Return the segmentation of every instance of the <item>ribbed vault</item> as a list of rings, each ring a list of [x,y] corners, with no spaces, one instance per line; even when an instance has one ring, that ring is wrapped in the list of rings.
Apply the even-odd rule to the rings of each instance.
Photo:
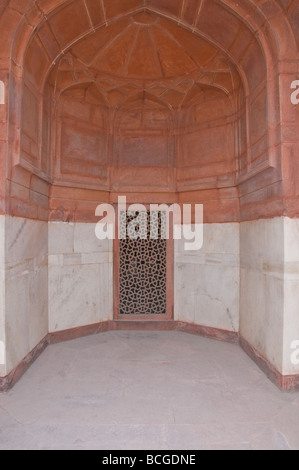
[[[125,0],[121,2],[114,0],[41,0],[27,3],[26,12],[19,6],[13,7],[21,13],[11,50],[11,75],[10,86],[12,91],[10,138],[9,178],[14,184],[26,177],[20,175],[21,169],[38,177],[55,198],[58,187],[99,190],[111,195],[118,192],[167,193],[174,199],[180,193],[193,192],[192,199],[200,197],[194,191],[225,190],[228,205],[232,218],[238,217],[237,187],[246,195],[246,181],[258,174],[265,174],[262,181],[272,186],[271,198],[281,196],[281,150],[279,146],[281,119],[279,112],[279,84],[276,70],[280,62],[293,60],[296,53],[295,31],[278,2],[263,2],[223,0]],[[152,115],[152,122],[145,133],[142,115]],[[118,121],[127,111],[127,128],[119,128]],[[293,3],[289,2],[288,15],[296,15]],[[152,153],[161,157],[152,161],[147,157]],[[136,110],[139,120],[133,117],[132,109]],[[140,154],[147,155],[140,165]],[[162,107],[165,118],[160,119]]]

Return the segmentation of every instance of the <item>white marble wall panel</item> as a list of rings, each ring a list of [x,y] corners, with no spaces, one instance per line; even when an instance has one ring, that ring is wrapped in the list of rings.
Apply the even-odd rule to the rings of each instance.
[[[299,219],[284,218],[284,225],[285,272],[284,293],[284,330],[283,371],[284,375],[288,375],[299,374]]]
[[[35,221],[21,218],[6,216],[5,221],[5,320],[6,342],[7,371],[8,373],[48,334],[48,222]]]
[[[113,318],[113,242],[108,240],[102,241],[98,240],[95,235],[95,224],[49,222],[49,331],[54,332],[109,320]]]
[[[238,332],[240,319],[240,334],[279,370],[285,375],[299,374],[299,364],[294,364],[291,360],[294,350],[291,346],[299,337],[299,219],[277,218],[236,224],[204,224],[204,246],[196,252],[184,251],[184,240],[175,242],[175,320]],[[113,319],[113,241],[98,241],[95,235],[95,224],[77,224],[58,222],[41,222],[18,218],[0,216],[0,340],[6,344],[6,364],[0,364],[0,376],[7,375],[48,333]]]
[[[6,363],[6,345],[5,322],[5,216],[1,215],[0,218],[0,377],[6,376],[6,370],[7,372]]]
[[[240,334],[261,354],[267,359],[281,372],[283,371],[282,357],[283,343],[284,313],[284,219],[279,217],[274,219],[245,222],[240,224],[241,270],[240,313]]]
[[[234,223],[230,224],[204,224],[203,247],[197,251],[185,251],[185,240],[175,241],[175,319],[177,320],[225,330],[238,332],[239,326],[239,280],[240,276],[239,261],[239,224]]]

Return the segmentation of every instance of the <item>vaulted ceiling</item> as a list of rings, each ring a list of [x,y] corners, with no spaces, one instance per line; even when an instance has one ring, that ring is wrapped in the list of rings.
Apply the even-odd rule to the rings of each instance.
[[[121,77],[133,79],[158,79],[171,78],[188,74],[195,71],[212,60],[217,55],[217,49],[171,22],[161,18],[153,13],[143,12],[131,17],[127,17],[99,31],[72,49],[74,56],[81,60],[87,65],[97,70]]]
[[[165,150],[165,168],[177,168],[172,174],[162,174],[160,162],[155,171],[161,187],[173,188],[168,181],[176,181],[179,189],[215,188],[242,185],[242,191],[250,190],[249,179],[268,171],[270,183],[281,182],[280,148],[282,118],[294,117],[280,102],[279,89],[287,82],[285,88],[289,93],[289,79],[282,74],[296,74],[299,37],[299,0],[25,0],[2,0],[0,8],[2,39],[0,46],[1,69],[10,70],[10,144],[9,149],[15,180],[20,177],[19,167],[52,183],[85,186],[82,167],[89,179],[94,171],[98,172],[91,186],[98,190],[98,179],[103,178],[102,188],[109,189],[121,179],[114,172],[121,167],[120,177],[129,179],[124,168],[129,157],[134,160],[131,151],[149,121],[148,135],[152,138],[158,121],[162,137],[168,136],[171,143]],[[76,146],[84,152],[85,163],[75,161],[73,149],[66,144],[76,142],[80,134],[82,142]],[[139,181],[152,191],[153,180],[146,169],[147,182]],[[151,151],[155,158],[162,147],[157,137],[157,152]],[[60,143],[59,136],[61,122],[65,123]],[[165,126],[160,125],[160,111],[164,117]],[[63,174],[60,181],[53,180],[53,167],[57,178]],[[94,150],[102,149],[101,160]],[[112,164],[107,168],[108,155]],[[58,126],[55,140],[55,122]],[[218,128],[222,125],[223,136]],[[156,121],[152,117],[154,108]],[[230,126],[228,133],[224,126]]]
[[[124,16],[106,27],[101,28],[86,37],[69,49],[68,53],[59,61],[52,75],[51,81],[57,90],[61,91],[80,82],[87,83],[94,82],[103,95],[107,105],[111,107],[118,106],[132,96],[145,92],[149,94],[174,109],[190,102],[201,90],[201,85],[213,86],[227,94],[233,95],[240,85],[240,78],[233,64],[223,52],[209,42],[159,14],[147,11],[143,11],[136,14]]]

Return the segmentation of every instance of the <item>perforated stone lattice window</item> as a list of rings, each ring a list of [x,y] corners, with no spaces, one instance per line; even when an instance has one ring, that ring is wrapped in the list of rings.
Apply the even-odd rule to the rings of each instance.
[[[120,279],[119,284],[120,288],[119,297],[119,315],[166,315],[166,279],[167,267],[166,263],[167,245],[165,234],[166,227],[165,214],[160,212],[151,218],[150,213],[145,211],[139,213],[139,226],[131,223],[137,215],[121,213],[122,230],[126,227],[126,238],[121,240],[119,248],[120,252],[120,268],[119,273]],[[151,239],[151,233],[155,235],[155,239]],[[136,227],[138,231],[138,236],[136,236]]]

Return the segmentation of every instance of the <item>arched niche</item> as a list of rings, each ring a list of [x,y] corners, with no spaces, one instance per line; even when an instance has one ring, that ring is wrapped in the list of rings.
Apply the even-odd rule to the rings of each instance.
[[[46,131],[48,111],[44,107],[44,98],[48,85],[49,75],[58,62],[71,52],[85,66],[85,82],[93,57],[88,56],[94,49],[89,47],[89,42],[103,51],[107,41],[112,44],[121,32],[132,31],[130,24],[133,17],[144,13],[156,17],[153,23],[164,29],[163,38],[169,36],[182,39],[193,57],[206,56],[201,46],[204,42],[233,64],[242,82],[243,88],[243,97],[237,112],[242,115],[234,129],[236,147],[235,151],[236,189],[257,175],[263,173],[259,180],[271,185],[281,180],[281,122],[279,114],[280,98],[277,64],[294,59],[297,51],[293,32],[284,12],[277,2],[271,1],[271,11],[263,4],[257,5],[243,0],[237,3],[233,0],[215,0],[203,1],[198,9],[198,2],[188,1],[182,6],[180,2],[148,1],[146,5],[140,0],[128,0],[120,3],[109,0],[104,0],[98,9],[93,1],[75,0],[71,2],[50,0],[46,1],[29,2],[24,12],[20,6],[19,24],[14,26],[14,38],[11,44],[10,102],[9,151],[9,173],[13,182],[19,178],[18,168],[22,168],[50,183],[58,180],[56,159],[48,149],[56,142],[51,129],[51,146],[47,147]],[[92,187],[99,189],[111,190],[110,179],[103,174]],[[79,84],[82,80],[81,71],[73,70],[65,71],[64,80],[75,79]],[[213,83],[214,75],[221,76],[219,69],[207,63],[206,74]],[[112,93],[122,95],[129,88],[117,86]],[[138,21],[138,28],[151,28],[151,22]],[[113,159],[113,143],[109,143],[109,160]],[[171,89],[169,93],[176,107],[176,92]],[[88,176],[80,182],[73,180],[73,184],[83,185],[87,182]],[[73,20],[70,28],[64,28],[71,16]],[[75,49],[82,52],[84,60],[75,54]],[[22,177],[24,186],[30,177]],[[266,124],[271,114],[271,125]],[[58,184],[65,184],[62,177]],[[168,190],[169,179],[164,187]],[[110,123],[110,136],[113,131]],[[53,104],[52,94],[49,101]],[[160,35],[154,34],[154,40]],[[45,119],[39,119],[44,113]],[[175,141],[175,150],[179,145]],[[2,50],[7,46],[3,43]]]
[[[95,83],[83,83],[68,88],[61,93],[57,101],[55,117],[52,121],[52,132],[55,136],[55,144],[53,148],[53,176],[54,182],[62,181],[66,184],[78,183],[92,185],[103,186],[107,185],[109,163],[108,158],[109,136],[109,111],[102,95]]]
[[[116,111],[114,126],[113,155],[112,188],[116,190],[140,189],[163,190],[174,189],[174,178],[175,154],[173,127],[173,117],[170,109],[156,98],[147,94],[131,99]]]
[[[177,178],[178,190],[212,188],[231,186],[235,185],[237,174],[236,163],[241,155],[244,146],[246,150],[246,132],[242,139],[240,135],[242,128],[246,128],[246,115],[242,115],[241,106],[244,102],[237,100],[240,90],[233,90],[231,95],[218,87],[200,84],[196,84],[187,95],[181,112],[178,139],[177,164]]]

